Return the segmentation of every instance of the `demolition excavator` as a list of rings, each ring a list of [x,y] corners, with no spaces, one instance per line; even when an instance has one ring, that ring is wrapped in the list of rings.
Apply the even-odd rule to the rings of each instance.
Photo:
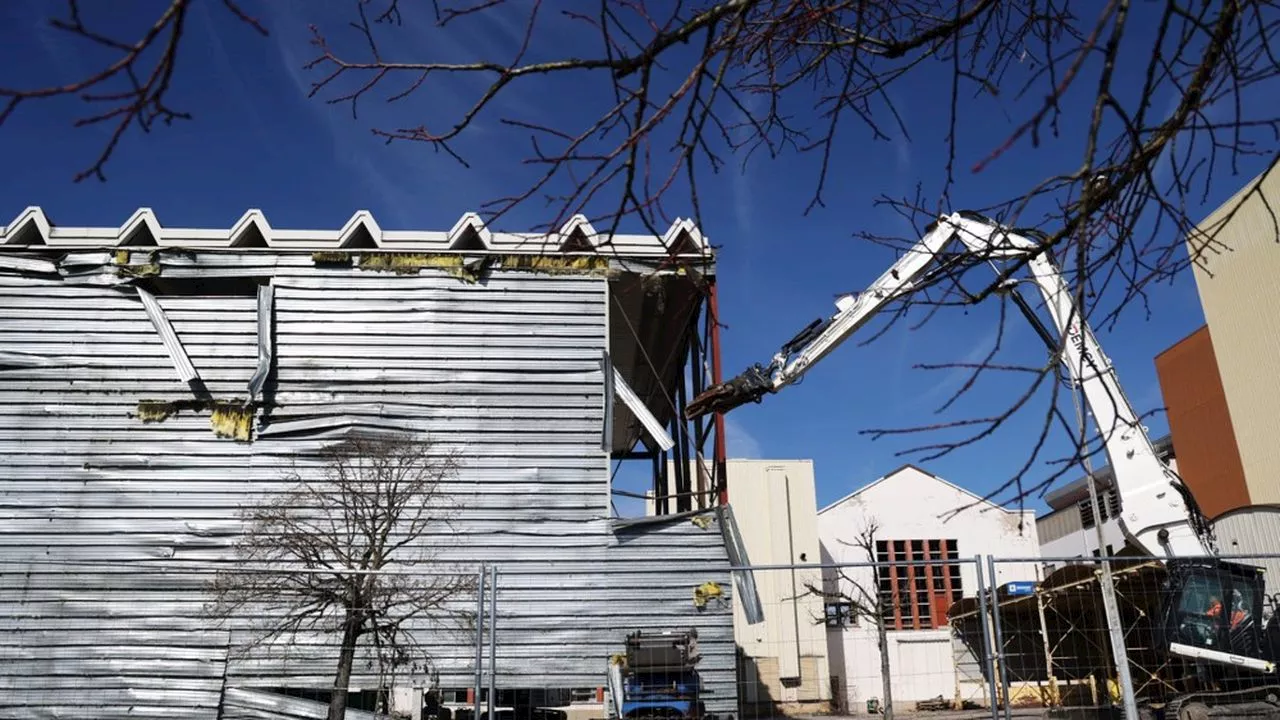
[[[977,213],[961,212],[943,216],[929,226],[924,237],[863,292],[838,298],[834,315],[811,323],[781,348],[767,365],[754,365],[735,378],[713,386],[694,399],[685,412],[690,419],[711,413],[724,413],[790,386],[890,303],[906,297],[963,268],[1014,263],[1030,277],[1005,279],[998,290],[1011,299],[1061,361],[1092,415],[1113,470],[1115,489],[1121,500],[1120,526],[1133,553],[1157,557],[1166,571],[1155,632],[1157,648],[1188,669],[1174,690],[1144,712],[1178,720],[1203,720],[1219,716],[1280,719],[1280,680],[1276,679],[1280,650],[1280,612],[1263,621],[1266,588],[1261,568],[1220,558],[1211,526],[1180,477],[1162,461],[1119,382],[1115,370],[1080,313],[1070,289],[1039,231],[1009,228]],[[1019,287],[1026,282],[1036,286],[1055,333],[1046,325]]]

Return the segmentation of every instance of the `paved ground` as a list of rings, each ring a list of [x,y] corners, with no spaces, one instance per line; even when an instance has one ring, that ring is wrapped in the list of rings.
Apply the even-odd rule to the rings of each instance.
[[[986,709],[959,711],[928,711],[900,710],[894,713],[895,720],[991,720],[991,711]],[[740,720],[883,720],[883,716],[863,713],[844,715],[824,714],[805,714],[788,717],[780,716],[776,718],[752,717],[745,716]],[[1021,720],[1045,717],[1045,709],[1033,707],[1029,708],[1010,708],[1009,717]],[[1095,710],[1076,710],[1065,717],[1069,720],[1084,720],[1088,718],[1107,718],[1111,714]],[[1003,720],[1006,716],[1003,708],[998,716]]]

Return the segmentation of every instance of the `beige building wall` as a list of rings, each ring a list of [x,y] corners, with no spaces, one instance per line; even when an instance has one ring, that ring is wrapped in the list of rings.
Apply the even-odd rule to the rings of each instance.
[[[1195,263],[1194,273],[1205,318],[1208,323],[1251,503],[1280,503],[1280,443],[1275,442],[1276,410],[1280,405],[1280,245],[1276,233],[1280,220],[1280,167],[1253,181],[1205,219],[1188,240],[1188,249]]]
[[[831,700],[831,687],[821,569],[757,569],[753,574],[764,612],[764,622],[748,625],[741,604],[734,602],[735,637],[740,650],[740,692],[744,703],[777,704],[805,709]],[[819,564],[822,560],[818,536],[815,478],[812,460],[728,459],[726,468],[729,499],[750,563],[754,566]],[[654,512],[651,499],[646,503],[649,514]],[[674,484],[674,473],[670,467],[668,474]]]

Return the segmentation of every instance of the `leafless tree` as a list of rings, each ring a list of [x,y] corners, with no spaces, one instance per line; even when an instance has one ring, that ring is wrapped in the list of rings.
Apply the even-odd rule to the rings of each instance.
[[[399,670],[427,675],[432,669],[431,652],[418,635],[424,632],[448,632],[471,623],[464,597],[475,590],[475,577],[439,561],[433,537],[449,532],[450,504],[440,488],[459,468],[457,456],[441,450],[429,440],[402,435],[354,437],[323,451],[317,467],[290,472],[290,489],[244,509],[245,531],[234,544],[235,562],[211,581],[210,615],[250,638],[236,648],[240,654],[259,647],[276,651],[305,634],[339,635],[337,663],[328,716],[332,720],[344,718],[352,672],[360,646],[372,649],[382,681]]]
[[[677,213],[702,221],[699,186],[730,163],[800,154],[816,157],[812,196],[797,214],[825,208],[832,176],[854,162],[859,144],[874,141],[922,142],[938,163],[910,197],[879,196],[878,203],[919,227],[953,206],[959,185],[979,182],[993,193],[975,209],[1011,225],[1041,229],[1036,253],[1052,252],[1064,267],[1083,313],[1095,326],[1108,327],[1129,307],[1147,305],[1147,291],[1224,248],[1217,227],[1198,228],[1195,205],[1233,190],[1247,177],[1275,167],[1280,114],[1268,99],[1280,92],[1280,65],[1272,45],[1280,20],[1275,0],[1068,2],[1064,0],[676,0],[610,0],[555,9],[542,2],[353,0],[350,26],[314,25],[311,96],[356,110],[373,102],[402,103],[411,96],[430,99],[461,77],[475,95],[459,109],[432,105],[431,116],[368,129],[391,144],[422,145],[467,165],[469,130],[492,119],[529,139],[529,154],[520,161],[529,176],[496,194],[486,210],[491,223],[530,201],[546,201],[548,229],[578,211],[610,231],[627,217],[655,233]],[[72,0],[53,25],[68,37],[114,52],[118,58],[100,71],[50,87],[25,87],[17,77],[0,81],[0,125],[25,104],[60,96],[81,96],[94,107],[79,124],[113,124],[105,150],[78,177],[99,177],[126,129],[186,118],[166,101],[180,77],[178,59],[193,0],[173,0],[131,39],[101,33]],[[1002,411],[914,427],[869,429],[875,437],[931,431],[938,439],[907,450],[928,459],[978,442],[1005,428],[1043,420],[1045,430],[1020,467],[993,493],[1021,499],[1055,478],[1027,487],[1022,479],[1037,461],[1059,462],[1058,477],[1099,446],[1076,430],[1069,457],[1046,457],[1046,441],[1063,418],[1055,363],[1001,363],[1003,333],[980,363],[927,365],[930,369],[964,369],[971,376],[938,410],[948,412],[981,378],[1000,372],[1028,378]],[[991,268],[980,258],[951,258],[921,291],[901,303],[889,326],[921,307],[921,324],[945,307],[1000,302],[998,291],[1027,264],[1025,257]],[[509,43],[473,43],[466,56],[442,56],[431,34],[491,33],[494,25],[519,28]],[[595,102],[547,121],[546,98],[565,80],[591,90]],[[913,81],[937,88],[936,103],[914,115],[901,110],[897,92]],[[883,237],[860,231],[854,214],[849,221],[855,240],[899,248],[916,237]],[[249,0],[220,0],[253,33],[267,29],[244,9]],[[948,131],[936,148],[916,136],[941,117]],[[999,123],[1008,125],[1002,140],[977,132]],[[1012,190],[998,177],[1002,171],[1020,176]],[[538,102],[506,102],[524,91]]]
[[[891,586],[887,592],[881,592],[879,583],[881,570],[877,565],[870,568],[859,567],[854,569],[870,570],[870,580],[852,577],[849,568],[836,568],[832,570],[834,578],[824,579],[823,588],[808,583],[806,592],[823,597],[826,603],[837,602],[847,607],[849,620],[871,622],[875,624],[882,682],[883,714],[886,720],[893,720],[892,676],[888,642],[886,616],[902,603],[896,587]],[[880,524],[874,519],[868,519],[853,541],[838,540],[841,544],[862,550],[870,563],[877,563],[876,542]],[[827,622],[825,615],[816,622]]]

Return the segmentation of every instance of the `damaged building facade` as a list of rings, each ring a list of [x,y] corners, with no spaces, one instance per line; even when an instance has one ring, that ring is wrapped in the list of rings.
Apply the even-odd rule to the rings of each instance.
[[[551,234],[493,233],[472,213],[446,232],[383,231],[368,212],[359,212],[340,230],[273,229],[260,211],[250,211],[230,229],[167,228],[146,208],[118,227],[61,227],[30,207],[0,234],[0,410],[5,477],[0,490],[0,715],[31,717],[294,717],[300,697],[332,685],[332,660],[287,655],[249,663],[229,650],[235,639],[203,618],[209,568],[234,560],[227,549],[243,528],[238,513],[262,494],[282,490],[281,473],[355,433],[384,430],[427,434],[465,457],[459,474],[444,487],[459,508],[441,562],[498,567],[494,684],[501,690],[589,692],[606,685],[607,662],[632,631],[697,629],[707,712],[736,713],[731,564],[740,545],[724,499],[723,421],[686,422],[679,411],[717,372],[713,252],[693,222],[677,221],[665,235],[601,235],[580,215]],[[655,518],[619,518],[611,515],[610,468],[621,459],[653,461],[656,488],[676,488]],[[465,694],[475,686],[475,647],[465,638],[432,647],[436,688]],[[378,680],[358,665],[352,686],[366,689]],[[667,467],[687,468],[672,482]]]

